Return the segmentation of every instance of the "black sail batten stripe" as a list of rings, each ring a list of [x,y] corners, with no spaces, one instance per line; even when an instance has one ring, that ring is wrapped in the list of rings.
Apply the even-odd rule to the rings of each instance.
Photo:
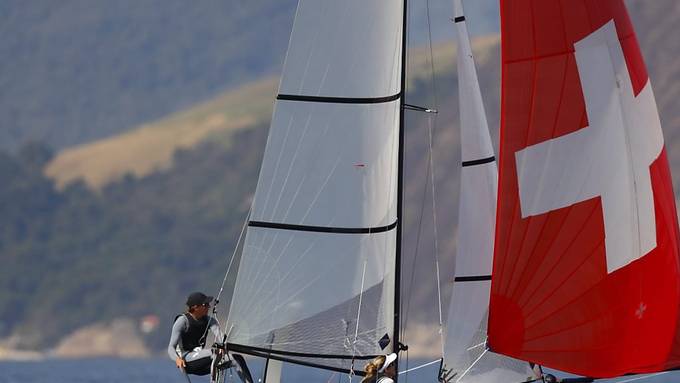
[[[466,167],[490,163],[495,161],[495,156],[491,156],[491,157],[468,161],[463,161],[462,164],[463,167]]]
[[[467,282],[486,281],[490,281],[492,277],[491,275],[476,275],[474,276],[457,276],[454,278],[454,282]]]
[[[227,349],[231,351],[247,353],[251,353],[253,352],[275,356],[275,355],[293,357],[324,359],[359,360],[371,360],[379,355],[355,355],[355,356],[344,354],[323,354],[307,353],[287,351],[264,348],[233,343],[227,343]]]
[[[351,372],[355,375],[360,376],[365,376],[365,372],[358,370],[352,371],[339,367],[328,366],[311,362],[304,361],[276,355],[272,354],[262,353],[256,351],[248,350],[232,350],[240,353],[245,354],[253,356],[267,359],[280,361],[303,366],[347,374]]]
[[[454,18],[454,22],[457,23],[462,22],[466,20],[465,17],[466,16],[459,16]]]
[[[364,228],[362,227],[355,228],[339,227],[311,226],[303,225],[298,225],[258,221],[249,221],[248,226],[252,227],[256,227],[276,229],[298,231],[327,233],[344,234],[368,234],[379,233],[389,231],[395,228],[397,224],[396,221],[390,225],[384,226]]]
[[[284,94],[277,95],[277,100],[323,103],[355,104],[369,104],[384,103],[394,101],[401,97],[401,92],[393,95],[383,97],[363,98],[337,97],[315,96]]]

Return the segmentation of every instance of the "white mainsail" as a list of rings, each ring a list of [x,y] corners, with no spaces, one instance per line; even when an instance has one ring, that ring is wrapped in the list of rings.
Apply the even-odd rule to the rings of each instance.
[[[268,360],[266,365],[264,377],[264,382],[269,383],[279,383],[281,380],[282,362],[277,360]]]
[[[393,351],[398,190],[403,4],[389,0],[300,0],[295,19],[250,218],[227,325],[229,348],[233,350],[317,366],[348,370],[354,359]],[[359,371],[363,362],[354,367]]]
[[[447,320],[444,353],[444,363],[452,382],[519,382],[527,378],[531,373],[527,363],[518,361],[487,351],[486,342],[487,320],[492,268],[498,173],[473,57],[463,10],[462,0],[454,0],[454,11],[458,45],[457,62],[459,89],[462,159],[457,248],[453,294],[451,300]]]

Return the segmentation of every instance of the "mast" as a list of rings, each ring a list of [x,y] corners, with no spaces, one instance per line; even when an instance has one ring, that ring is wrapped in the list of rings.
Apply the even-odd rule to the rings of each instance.
[[[395,317],[394,322],[393,349],[398,355],[401,349],[400,340],[400,299],[402,244],[402,234],[404,221],[403,210],[403,181],[404,159],[405,126],[404,122],[405,118],[406,74],[407,58],[406,54],[407,44],[407,36],[408,4],[407,0],[403,0],[402,40],[401,55],[400,103],[399,128],[398,168],[397,179],[397,220],[395,270],[395,283],[394,306]],[[398,372],[398,359],[394,362],[395,368]],[[398,379],[398,375],[394,377],[395,383]]]

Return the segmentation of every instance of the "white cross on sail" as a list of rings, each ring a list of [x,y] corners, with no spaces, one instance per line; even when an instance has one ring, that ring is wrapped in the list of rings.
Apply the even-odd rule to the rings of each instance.
[[[572,133],[528,147],[516,153],[522,217],[538,215],[597,197],[601,198],[604,222],[607,269],[610,274],[656,248],[656,231],[654,203],[649,167],[658,157],[663,147],[663,138],[655,100],[649,80],[636,98],[622,49],[617,37],[615,23],[611,21],[575,45],[575,54],[585,100],[589,126]]]

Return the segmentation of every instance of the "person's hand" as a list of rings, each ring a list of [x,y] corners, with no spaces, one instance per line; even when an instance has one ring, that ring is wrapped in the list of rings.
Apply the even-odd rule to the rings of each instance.
[[[177,368],[181,368],[182,369],[186,367],[186,364],[184,360],[180,357],[179,357],[175,360]]]

